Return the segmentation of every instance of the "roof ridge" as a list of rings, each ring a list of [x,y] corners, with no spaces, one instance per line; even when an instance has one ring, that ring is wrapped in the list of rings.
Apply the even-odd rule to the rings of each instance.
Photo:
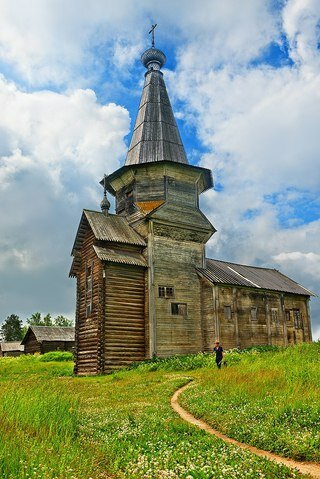
[[[94,212],[92,213],[97,213],[101,214],[105,216],[105,215],[102,211],[96,210],[85,208],[84,207],[83,211]],[[112,213],[108,213],[108,216],[119,217],[117,214]]]
[[[275,268],[271,268],[259,266],[244,264],[221,260],[220,259],[208,258],[207,257],[204,259],[208,260],[217,261],[221,262],[225,264],[230,264],[238,266],[243,266],[252,268],[268,270],[272,271],[276,271],[280,272]]]

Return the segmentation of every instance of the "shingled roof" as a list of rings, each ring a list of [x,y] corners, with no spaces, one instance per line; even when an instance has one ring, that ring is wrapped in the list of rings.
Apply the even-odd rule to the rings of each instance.
[[[22,345],[20,341],[16,342],[17,341],[10,341],[8,342],[1,342],[0,345],[0,349],[2,352],[6,352],[19,351],[24,352],[24,345]]]
[[[138,112],[125,164],[128,165],[161,161],[167,160],[175,162],[187,164],[188,162],[184,148],[168,96],[162,72],[148,67],[149,71],[146,74],[145,81]],[[155,53],[160,51],[154,49]],[[148,52],[152,52],[151,48]]]
[[[310,296],[315,296],[313,293],[296,282],[274,269],[265,268],[238,264],[206,258],[206,268],[197,268],[198,272],[207,279],[214,284],[220,284],[242,286],[258,289],[277,291]]]
[[[125,264],[138,266],[147,267],[147,263],[145,258],[140,253],[134,252],[126,252],[120,251],[110,248],[99,247],[94,245],[93,247],[99,259],[103,261],[115,263]]]
[[[41,342],[42,341],[61,341],[70,342],[75,341],[75,327],[66,327],[44,326],[29,326],[29,327],[21,343],[21,344],[25,344],[26,340],[32,330],[35,336],[37,341]]]
[[[116,215],[110,214],[107,216],[103,213],[98,211],[88,210],[84,209],[83,213],[73,247],[72,254],[81,248],[81,246],[85,232],[85,222],[88,222],[97,240],[103,240],[111,242],[134,245],[141,246],[146,246],[146,244],[142,237],[128,224],[125,218]]]

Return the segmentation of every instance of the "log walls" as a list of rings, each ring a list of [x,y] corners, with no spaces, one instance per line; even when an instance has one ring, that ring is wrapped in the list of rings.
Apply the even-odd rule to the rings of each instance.
[[[85,374],[97,374],[102,372],[101,336],[103,313],[103,270],[102,263],[97,257],[92,246],[95,238],[92,231],[88,227],[84,240],[81,255],[81,267],[77,277],[77,296],[76,319],[76,345],[75,354],[76,358],[75,373],[80,375]]]
[[[108,372],[136,361],[145,360],[145,269],[138,267],[131,267],[127,265],[113,264],[106,265],[105,282],[105,321],[103,343],[104,341],[104,372]]]

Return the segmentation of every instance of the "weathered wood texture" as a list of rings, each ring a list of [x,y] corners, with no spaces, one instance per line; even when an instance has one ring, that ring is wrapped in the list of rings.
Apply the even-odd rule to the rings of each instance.
[[[209,351],[213,349],[215,339],[219,338],[225,349],[238,347],[243,348],[259,345],[284,345],[306,341],[311,341],[310,320],[308,310],[308,297],[267,291],[258,291],[248,288],[238,288],[226,286],[214,286],[202,279],[202,299],[203,351]],[[230,308],[231,315],[229,318],[228,308]]]
[[[23,351],[8,351],[4,352],[0,350],[0,357],[17,357],[22,355],[25,354]]]
[[[202,329],[202,351],[207,352],[212,351],[214,338],[215,338],[215,329],[214,312],[213,297],[212,286],[208,282],[204,280],[200,280],[201,292],[201,311],[202,323],[201,321]]]
[[[105,306],[104,351],[104,371],[107,372],[133,362],[145,359],[145,272],[144,268],[125,266],[127,265],[109,264],[106,267]]]
[[[25,354],[33,354],[37,353],[40,354],[44,354],[51,351],[67,351],[74,352],[75,346],[75,341],[38,341],[32,331],[30,331],[27,340],[25,344]]]
[[[155,235],[153,241],[154,282],[156,334],[156,354],[161,357],[177,354],[184,354],[201,351],[202,347],[200,288],[200,282],[195,269],[196,266],[201,266],[203,259],[203,245],[198,243],[177,241],[170,238],[159,237]],[[187,311],[185,315],[172,315],[171,303],[179,303],[186,304]],[[159,286],[174,287],[174,298],[159,297]]]
[[[30,354],[41,353],[41,347],[40,342],[38,342],[33,332],[31,331],[29,335],[28,340],[25,345],[25,354]]]
[[[100,336],[102,316],[103,292],[103,269],[101,261],[99,261],[92,246],[95,239],[89,226],[83,243],[81,263],[81,268],[78,274],[77,308],[76,327],[76,359],[75,372],[80,375],[83,374],[96,374],[101,372],[101,336]],[[86,277],[88,268],[92,268],[92,290],[89,291],[86,283],[87,279]],[[92,310],[90,314],[87,313],[88,302],[92,302]]]

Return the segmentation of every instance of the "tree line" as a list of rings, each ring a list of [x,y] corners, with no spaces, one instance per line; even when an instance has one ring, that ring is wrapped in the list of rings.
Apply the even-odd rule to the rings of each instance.
[[[67,318],[62,315],[59,315],[54,318],[53,319],[50,313],[49,313],[42,317],[42,315],[39,311],[31,315],[31,317],[26,319],[26,324],[23,324],[23,322],[18,315],[14,314],[8,316],[0,328],[0,336],[2,341],[21,341],[23,338],[29,326],[57,326],[64,327],[73,326],[73,321]]]

